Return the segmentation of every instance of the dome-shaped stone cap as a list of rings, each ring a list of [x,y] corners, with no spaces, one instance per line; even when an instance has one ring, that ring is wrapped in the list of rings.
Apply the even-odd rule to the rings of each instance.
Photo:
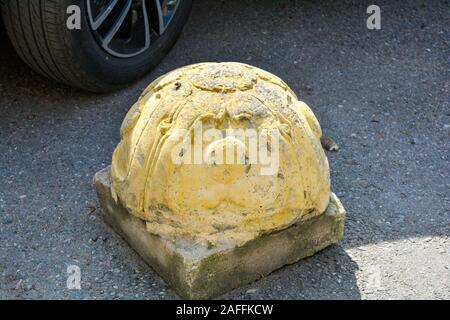
[[[224,241],[242,242],[252,238],[255,234],[286,228],[308,215],[321,214],[326,208],[330,198],[330,186],[328,161],[320,144],[321,129],[313,113],[305,103],[299,101],[291,89],[279,78],[263,70],[241,63],[200,63],[175,70],[153,81],[126,116],[121,128],[121,140],[113,155],[112,168],[113,193],[132,214],[146,221],[149,232],[165,237],[178,237],[215,244]],[[170,138],[174,130],[185,130],[194,136],[196,128],[201,125],[202,129],[215,129],[223,131],[230,129],[251,129],[268,134],[276,129],[280,133],[278,170],[272,175],[262,175],[263,164],[218,164],[205,163],[197,164],[173,163],[173,150],[180,144]],[[216,141],[202,145],[202,153],[222,143]],[[268,138],[267,147],[276,140]]]

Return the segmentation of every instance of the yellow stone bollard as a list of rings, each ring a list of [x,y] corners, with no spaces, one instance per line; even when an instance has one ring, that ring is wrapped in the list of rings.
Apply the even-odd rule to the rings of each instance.
[[[279,78],[263,70],[241,63],[200,63],[175,70],[155,80],[145,91],[128,113],[121,127],[121,140],[113,155],[112,166],[98,173],[94,180],[106,220],[152,265],[181,296],[188,298],[210,298],[252,281],[284,265],[311,255],[342,238],[345,212],[338,199],[331,192],[328,160],[321,146],[321,128],[310,108],[298,99],[292,90]]]

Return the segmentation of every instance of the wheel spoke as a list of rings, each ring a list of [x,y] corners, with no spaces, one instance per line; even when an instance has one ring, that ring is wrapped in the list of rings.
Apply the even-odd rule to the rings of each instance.
[[[155,0],[156,4],[158,18],[159,30],[158,30],[160,35],[162,35],[166,29],[170,22],[175,12],[178,7],[180,0]]]
[[[125,6],[117,19],[111,28],[107,33],[102,43],[104,47],[107,47],[118,31],[122,25],[129,11],[130,11],[133,0],[127,0],[127,2]]]
[[[93,16],[91,0],[88,0],[88,11],[91,22],[92,28],[93,30],[97,30],[108,17],[118,2],[118,0],[110,0],[108,6],[99,14],[95,17]]]
[[[142,0],[142,13],[144,18],[145,28],[145,46],[144,50],[148,48],[150,46],[151,36],[150,25],[148,13],[145,0]]]
[[[145,51],[150,47],[151,43],[164,33],[171,21],[178,7],[180,0],[85,0],[87,8],[90,27],[99,45],[106,51],[112,55],[121,58],[127,58],[135,56]]]

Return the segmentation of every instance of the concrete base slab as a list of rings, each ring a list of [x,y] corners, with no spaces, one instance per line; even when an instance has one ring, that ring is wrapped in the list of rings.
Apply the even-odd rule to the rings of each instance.
[[[325,212],[318,216],[307,218],[293,225],[286,229],[265,235],[261,235],[239,247],[234,246],[209,248],[179,241],[170,241],[147,232],[145,222],[133,216],[121,205],[120,200],[116,202],[111,195],[111,186],[110,167],[95,174],[94,182],[106,222],[127,241],[132,248],[140,254],[145,261],[156,270],[159,274],[181,297],[189,299],[205,299],[212,298],[254,281],[285,265],[294,263],[303,258],[310,256],[342,239],[344,228],[345,210],[337,197],[333,193],[329,206]]]

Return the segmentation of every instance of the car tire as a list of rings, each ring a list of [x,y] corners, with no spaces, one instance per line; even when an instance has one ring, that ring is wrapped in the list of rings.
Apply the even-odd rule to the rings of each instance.
[[[68,85],[92,92],[104,92],[118,89],[146,74],[150,69],[157,65],[173,46],[188,18],[193,0],[163,1],[129,0],[103,0],[108,6],[87,0],[2,0],[1,7],[4,23],[12,43],[19,55],[29,66],[42,75]],[[79,28],[69,28],[67,23],[71,13],[79,13]],[[121,24],[119,29],[113,31],[119,20]],[[166,6],[164,11],[160,9],[162,5]],[[71,7],[79,11],[70,11]],[[172,7],[167,7],[168,1]]]

